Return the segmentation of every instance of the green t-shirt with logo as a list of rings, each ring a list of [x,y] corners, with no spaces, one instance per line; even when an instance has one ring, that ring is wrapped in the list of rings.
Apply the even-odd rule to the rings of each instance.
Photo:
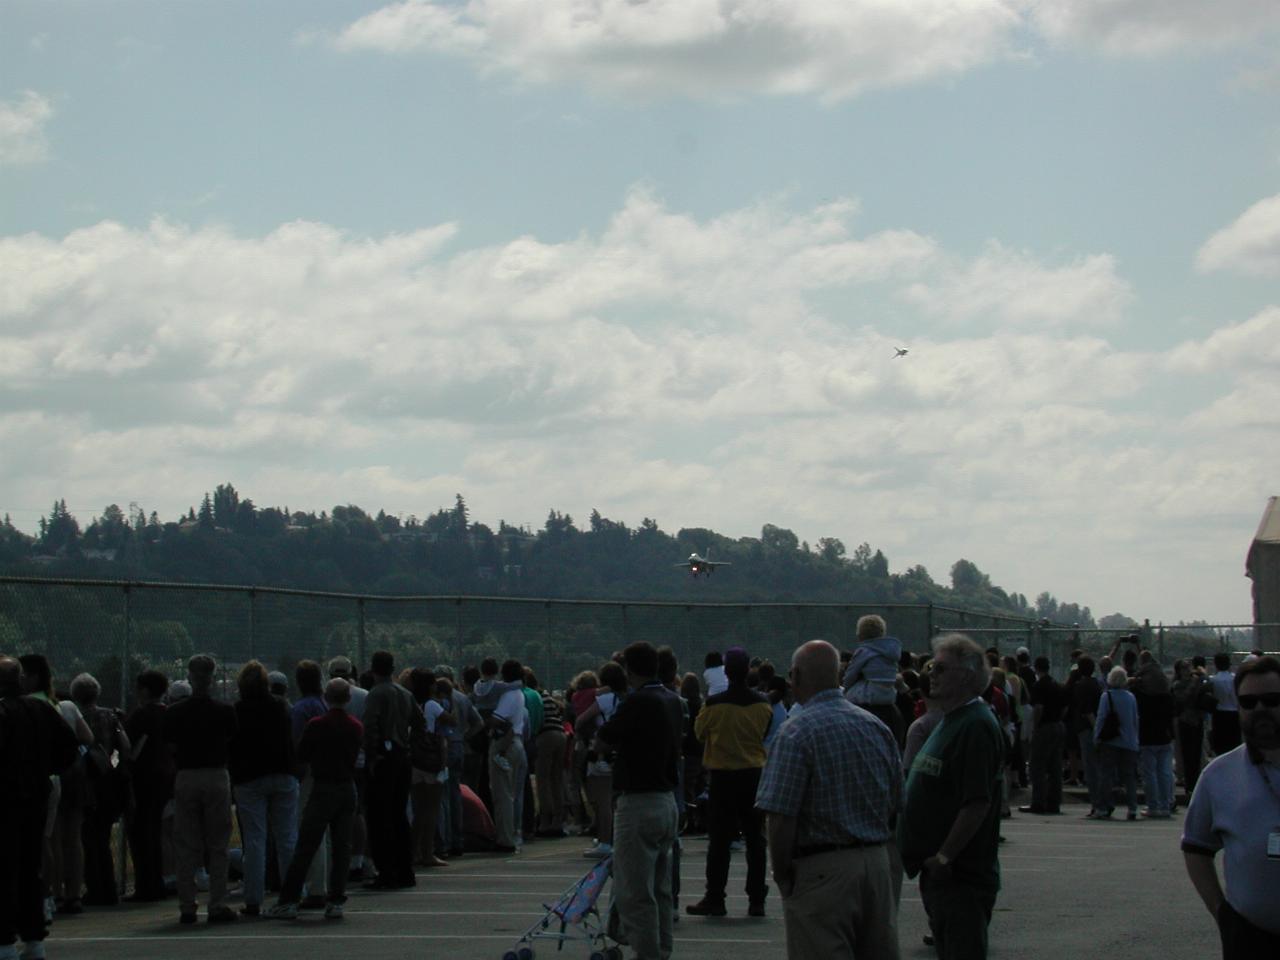
[[[906,783],[903,814],[899,821],[898,840],[903,863],[909,876],[916,876],[923,861],[938,852],[961,808],[971,801],[982,799],[989,803],[988,815],[974,837],[951,862],[952,874],[957,880],[998,890],[1000,883],[998,859],[1000,804],[1004,763],[1004,737],[988,704],[980,699],[949,712],[914,758]]]

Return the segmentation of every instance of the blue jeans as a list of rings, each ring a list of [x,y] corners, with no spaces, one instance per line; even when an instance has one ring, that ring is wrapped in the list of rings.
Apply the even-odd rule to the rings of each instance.
[[[1099,746],[1100,762],[1103,771],[1104,795],[1106,805],[1101,812],[1108,813],[1114,809],[1113,792],[1117,786],[1123,785],[1129,812],[1136,814],[1138,808],[1136,766],[1138,754],[1133,751],[1109,744],[1103,744]]]
[[[1171,743],[1162,745],[1145,745],[1140,748],[1140,758],[1141,772],[1149,812],[1158,815],[1165,815],[1171,813],[1173,798],[1174,784],[1173,761],[1173,748]]]
[[[448,766],[449,775],[442,798],[440,822],[445,841],[446,849],[451,853],[461,853],[464,849],[464,826],[462,808],[461,788],[465,765],[465,749],[462,741],[449,741]]]
[[[1077,735],[1091,804],[1091,810],[1101,812],[1109,808],[1110,804],[1104,793],[1103,776],[1099,748],[1094,742],[1092,729],[1080,731]]]
[[[261,905],[264,897],[268,822],[275,841],[280,874],[284,878],[292,859],[297,837],[299,788],[297,779],[290,774],[274,774],[236,785],[234,791],[242,836],[244,877],[243,888],[246,905]]]

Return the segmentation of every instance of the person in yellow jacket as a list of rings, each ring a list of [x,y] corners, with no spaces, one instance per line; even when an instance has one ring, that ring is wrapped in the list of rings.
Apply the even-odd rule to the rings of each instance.
[[[706,893],[700,901],[685,908],[690,915],[719,917],[727,914],[725,903],[731,844],[740,832],[745,842],[747,862],[746,892],[749,900],[748,916],[765,916],[766,878],[766,851],[762,814],[755,809],[755,797],[766,757],[765,740],[774,713],[767,697],[747,687],[749,658],[745,650],[734,646],[724,654],[724,669],[730,685],[725,692],[709,697],[696,717],[695,734],[704,745],[703,764],[709,775],[709,807],[706,819],[709,843],[706,864]]]

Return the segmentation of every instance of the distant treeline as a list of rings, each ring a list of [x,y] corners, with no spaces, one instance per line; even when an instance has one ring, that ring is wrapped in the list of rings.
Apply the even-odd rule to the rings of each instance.
[[[921,564],[893,573],[885,553],[863,542],[849,553],[841,540],[828,536],[811,545],[787,529],[765,523],[759,537],[730,538],[704,528],[685,528],[671,536],[648,517],[634,528],[593,511],[583,527],[567,514],[551,509],[541,529],[520,528],[499,520],[496,528],[471,519],[463,496],[424,518],[371,514],[354,505],[337,506],[325,513],[290,511],[288,507],[258,507],[227,482],[176,519],[165,520],[133,504],[125,511],[113,503],[83,526],[58,499],[33,536],[22,533],[6,517],[0,525],[0,570],[8,574],[265,585],[332,591],[387,594],[481,594],[501,596],[752,602],[935,603],[1083,627],[1123,626],[1133,622],[1117,613],[1096,622],[1088,606],[1059,602],[1047,591],[1033,599],[998,587],[971,560],[959,559],[951,566],[948,583],[937,583]],[[732,563],[697,581],[674,565],[694,551]]]

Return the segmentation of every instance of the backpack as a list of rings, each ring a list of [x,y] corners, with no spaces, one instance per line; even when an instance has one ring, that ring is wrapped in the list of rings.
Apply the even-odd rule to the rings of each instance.
[[[437,774],[445,767],[445,753],[443,745],[443,737],[437,733],[429,732],[424,724],[411,729],[409,748],[411,763],[415,769],[428,773]]]

